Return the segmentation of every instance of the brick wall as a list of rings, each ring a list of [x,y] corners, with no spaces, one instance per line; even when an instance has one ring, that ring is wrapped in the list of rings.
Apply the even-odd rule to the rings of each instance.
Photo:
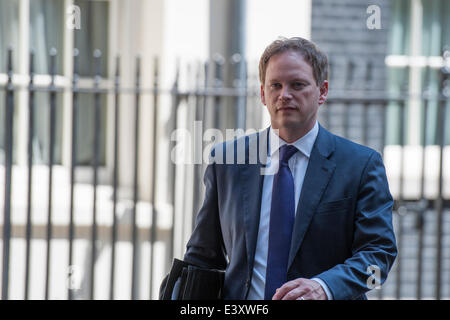
[[[330,65],[329,84],[330,98],[332,94],[345,89],[360,91],[369,90],[385,90],[387,76],[385,64],[385,57],[388,51],[388,42],[391,11],[391,3],[387,0],[312,0],[311,38],[329,57]],[[366,110],[359,104],[345,104],[332,103],[329,98],[328,104],[319,111],[319,121],[327,128],[336,134],[381,151],[383,147],[383,126],[384,116],[383,107],[379,105],[372,105]],[[381,29],[368,29],[367,20],[373,13],[367,13],[367,8],[371,5],[376,5],[380,7]],[[366,129],[368,129],[368,134],[365,140],[363,136]]]
[[[330,89],[341,89],[345,86],[347,74],[345,65],[350,59],[355,64],[354,77],[360,79],[365,76],[365,63],[368,59],[372,62],[373,68],[371,89],[383,89],[386,77],[384,58],[387,53],[391,3],[387,0],[312,0],[311,38],[319,47],[329,55],[332,65],[330,74],[332,82]],[[367,19],[370,15],[365,12],[370,5],[376,5],[380,7],[381,17],[381,29],[375,29],[371,30],[367,28]],[[353,81],[352,88],[361,89],[365,82]]]

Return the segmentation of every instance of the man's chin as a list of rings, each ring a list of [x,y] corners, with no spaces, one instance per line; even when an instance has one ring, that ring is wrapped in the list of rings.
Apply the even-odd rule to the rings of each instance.
[[[283,119],[286,121],[278,121],[276,125],[271,126],[275,129],[282,130],[280,131],[286,130],[292,132],[298,132],[309,131],[315,123],[300,121],[294,121],[286,119]]]
[[[279,129],[296,130],[300,129],[306,125],[302,122],[295,121],[291,121],[287,120],[289,121],[284,121],[280,122]]]

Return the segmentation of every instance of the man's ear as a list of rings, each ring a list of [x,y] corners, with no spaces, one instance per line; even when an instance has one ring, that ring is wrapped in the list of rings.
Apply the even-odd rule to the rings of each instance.
[[[324,80],[320,87],[320,91],[319,102],[318,100],[320,106],[322,104],[326,101],[328,93],[328,81],[326,80]]]
[[[264,87],[261,83],[261,101],[265,106],[266,104],[264,91]]]

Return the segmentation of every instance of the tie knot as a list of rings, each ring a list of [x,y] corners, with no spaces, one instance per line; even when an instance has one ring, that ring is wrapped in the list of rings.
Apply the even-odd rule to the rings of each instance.
[[[281,164],[285,164],[287,165],[289,159],[296,153],[297,149],[295,146],[291,145],[283,145],[280,149],[280,162]]]

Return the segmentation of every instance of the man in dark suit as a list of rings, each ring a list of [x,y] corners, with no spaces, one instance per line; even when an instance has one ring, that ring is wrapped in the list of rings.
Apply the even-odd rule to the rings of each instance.
[[[270,113],[271,126],[263,131],[217,145],[213,150],[204,178],[206,189],[204,203],[198,214],[195,228],[187,246],[184,261],[202,267],[226,270],[223,292],[224,299],[366,299],[365,292],[385,281],[397,254],[392,218],[393,199],[390,193],[382,159],[378,152],[332,134],[323,128],[317,121],[317,108],[326,101],[328,90],[327,72],[328,64],[326,56],[310,41],[300,38],[282,39],[275,41],[267,47],[260,60],[261,100]],[[230,163],[222,160],[237,152],[245,152],[245,161]],[[259,157],[253,162],[256,149]]]

